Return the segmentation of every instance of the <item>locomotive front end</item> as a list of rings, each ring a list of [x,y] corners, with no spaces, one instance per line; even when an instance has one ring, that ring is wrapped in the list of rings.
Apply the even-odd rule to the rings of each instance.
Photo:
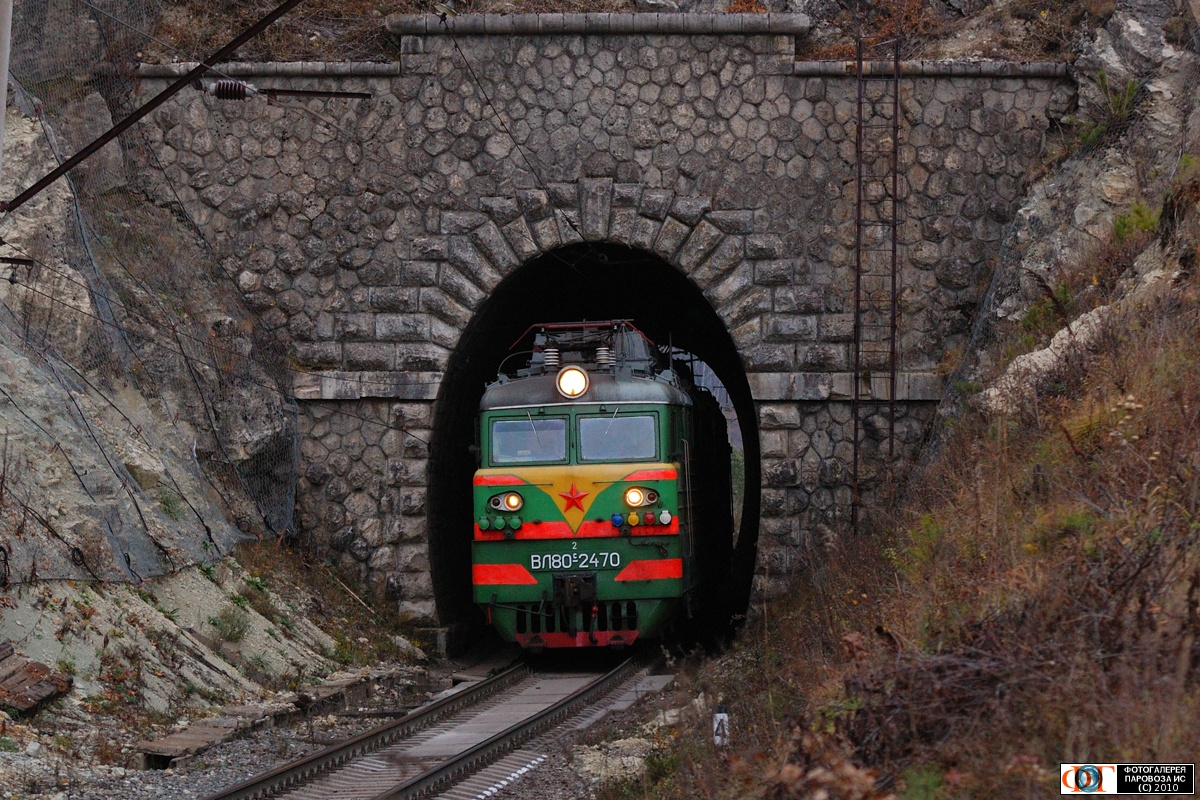
[[[620,337],[638,335],[623,323],[605,323],[603,327],[552,331],[535,340],[534,358],[525,373],[492,385],[484,396],[480,417],[480,467],[474,477],[472,563],[473,598],[502,637],[529,649],[630,645],[639,638],[661,635],[694,582],[686,487],[689,398],[656,368],[648,345],[636,350]],[[579,345],[562,366],[564,339]],[[643,358],[621,358],[632,349]]]

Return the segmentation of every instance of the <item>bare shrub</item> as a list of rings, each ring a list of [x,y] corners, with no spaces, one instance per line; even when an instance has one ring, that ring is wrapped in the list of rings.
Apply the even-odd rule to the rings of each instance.
[[[1200,357],[1200,290],[1194,278],[1166,299],[1113,320],[1099,351],[1067,378],[1068,391],[1041,399],[1039,412],[1014,420],[968,422],[929,473],[909,512],[908,530],[896,539],[896,563],[905,579],[883,614],[903,645],[897,653],[876,643],[870,664],[846,675],[846,703],[855,710],[838,721],[863,760],[895,773],[913,760],[937,763],[957,774],[956,796],[994,796],[1032,790],[1056,762],[1124,754],[1146,761],[1181,758],[1200,744],[1193,720],[1200,674],[1200,558],[1196,554],[1200,505],[1200,391],[1189,367]],[[1103,697],[1111,712],[1098,719],[1079,698]],[[974,777],[992,774],[1001,763],[1001,785]]]

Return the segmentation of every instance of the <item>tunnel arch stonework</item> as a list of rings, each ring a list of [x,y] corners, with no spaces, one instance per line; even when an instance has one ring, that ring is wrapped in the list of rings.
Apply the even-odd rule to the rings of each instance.
[[[195,221],[261,323],[287,344],[303,431],[297,517],[301,535],[414,616],[436,617],[429,551],[429,458],[440,382],[474,315],[505,278],[546,254],[587,242],[651,253],[696,286],[730,334],[752,395],[763,479],[756,587],[760,596],[782,589],[805,555],[844,520],[849,505],[854,263],[855,81],[841,62],[804,62],[802,15],[662,15],[511,15],[506,22],[460,17],[454,35],[425,18],[389,19],[401,55],[391,64],[242,64],[220,69],[261,86],[369,91],[370,100],[311,100],[301,112],[259,98],[236,104],[196,92],[177,96],[140,125],[141,187],[158,202],[179,207]],[[1052,119],[1066,111],[1074,90],[1056,65],[919,63],[904,65],[901,89],[900,341],[896,466],[911,462],[942,393],[939,363],[963,340]],[[865,412],[861,427],[865,485],[887,465],[880,415]],[[181,67],[142,68],[142,92],[155,94]]]

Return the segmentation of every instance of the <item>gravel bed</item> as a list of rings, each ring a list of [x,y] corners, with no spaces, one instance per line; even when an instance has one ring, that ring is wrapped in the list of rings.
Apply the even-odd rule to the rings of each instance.
[[[154,726],[154,730],[131,728],[117,720],[89,714],[78,704],[69,701],[40,714],[28,724],[0,721],[0,742],[7,742],[7,750],[0,748],[0,800],[192,800],[203,797],[272,768],[386,723],[388,719],[375,716],[352,716],[323,712],[274,727],[263,727],[213,747],[168,770],[138,770],[116,765],[129,763],[141,739],[162,737],[173,731],[171,726]],[[358,711],[409,709],[428,700],[431,695],[449,685],[448,677],[423,673],[393,686],[378,685],[368,700],[349,710]]]
[[[17,750],[0,753],[0,800],[198,800],[262,772],[386,723],[388,719],[321,713],[274,727],[264,727],[210,748],[170,770],[138,770],[100,763],[103,759],[127,763],[137,742],[151,734],[119,727],[116,722],[88,714],[76,704],[67,704],[43,713],[28,726],[8,722],[0,732]],[[609,716],[591,728],[557,741],[547,760],[491,795],[506,800],[572,800],[589,796],[617,764],[627,763],[626,774],[637,774],[649,742],[627,732],[638,729],[649,711],[644,704]],[[435,669],[415,686],[377,687],[372,697],[353,711],[409,709],[450,685],[449,668]],[[165,726],[151,736],[159,739],[171,731]],[[597,760],[608,766],[598,768]]]

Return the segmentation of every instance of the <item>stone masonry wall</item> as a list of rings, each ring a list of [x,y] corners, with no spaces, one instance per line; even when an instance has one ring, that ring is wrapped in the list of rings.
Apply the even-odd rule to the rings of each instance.
[[[853,316],[856,86],[845,65],[797,61],[796,43],[807,22],[799,14],[735,24],[756,32],[718,35],[691,15],[645,15],[637,31],[614,15],[510,15],[504,35],[484,35],[483,22],[460,16],[454,37],[427,17],[389,19],[403,54],[395,65],[227,65],[222,71],[268,86],[369,91],[370,100],[307,100],[304,112],[256,98],[240,103],[183,93],[144,123],[147,192],[163,203],[179,203],[209,237],[246,300],[290,347],[306,434],[299,497],[303,535],[329,545],[346,567],[420,616],[434,614],[425,544],[429,431],[438,382],[466,324],[496,286],[530,259],[580,239],[622,243],[658,255],[700,287],[738,346],[760,416],[765,484],[761,570],[786,575],[814,533],[844,517],[847,506]],[[914,453],[942,385],[935,369],[946,350],[962,340],[1051,119],[1066,110],[1072,95],[1058,68],[1045,65],[906,64],[901,84],[901,137],[900,458]],[[155,92],[182,69],[143,69],[142,91]],[[868,408],[863,423],[864,450],[878,449],[879,416]],[[555,34],[536,33],[552,17]]]

